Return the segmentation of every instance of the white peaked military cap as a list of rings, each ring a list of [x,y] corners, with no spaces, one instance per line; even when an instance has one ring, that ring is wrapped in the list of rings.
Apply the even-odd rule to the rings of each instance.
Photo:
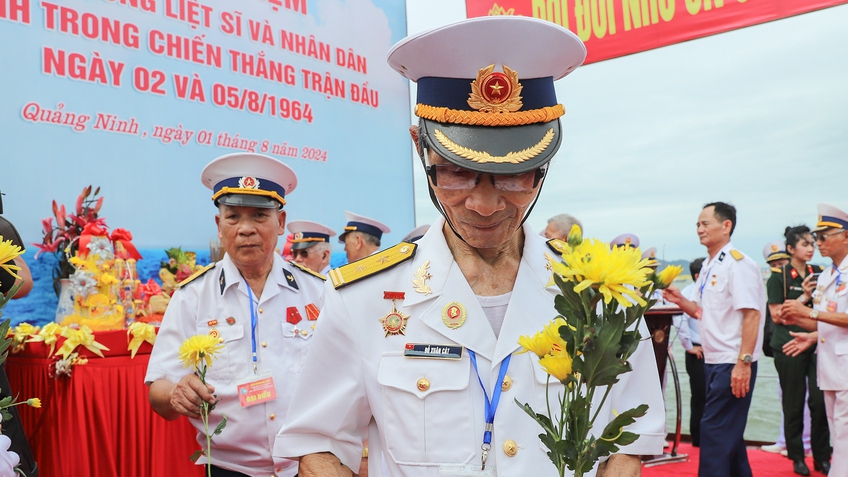
[[[430,226],[429,224],[425,224],[417,227],[412,230],[403,238],[402,242],[411,242],[415,241],[419,239],[429,230]]]
[[[345,211],[347,222],[343,232],[339,237],[339,241],[343,244],[347,232],[357,231],[369,234],[381,239],[383,233],[390,233],[390,228],[384,224],[374,219],[359,215],[349,211]]]
[[[629,247],[638,248],[640,244],[639,238],[634,234],[626,233],[618,236],[613,239],[610,243],[611,247]]]
[[[387,61],[393,69],[417,84],[416,115],[420,118],[419,145],[430,148],[455,165],[479,172],[494,174],[517,174],[539,169],[551,160],[562,142],[560,119],[566,110],[557,101],[554,82],[575,70],[585,59],[586,49],[581,40],[569,30],[553,23],[528,17],[510,16],[490,16],[470,19],[417,34],[402,40],[389,51]]]
[[[290,167],[278,160],[261,154],[247,153],[235,153],[219,157],[210,162],[202,171],[201,178],[203,185],[212,190],[215,205],[223,204],[231,206],[238,206],[268,208],[281,208],[286,204],[285,196],[293,191],[297,184],[297,176]]]
[[[332,229],[316,222],[302,220],[294,221],[288,223],[287,228],[294,236],[292,243],[292,250],[306,249],[323,242],[328,243],[330,237],[337,235]]]
[[[834,206],[820,202],[818,205],[818,215],[819,213],[817,224],[813,231],[816,232],[824,230],[828,228],[834,228],[848,230],[848,214]]]
[[[770,262],[774,260],[785,259],[789,259],[790,257],[786,251],[786,247],[784,241],[777,240],[767,243],[763,249],[763,256],[766,262]]]
[[[644,259],[656,260],[657,248],[655,247],[650,247],[642,252],[641,258]]]

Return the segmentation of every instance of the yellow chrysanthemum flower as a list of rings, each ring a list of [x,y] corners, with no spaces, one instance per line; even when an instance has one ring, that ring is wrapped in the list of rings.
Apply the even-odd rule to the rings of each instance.
[[[661,272],[656,275],[656,281],[659,289],[663,289],[668,288],[677,277],[683,271],[683,267],[678,265],[672,265],[667,267]]]
[[[518,353],[532,352],[540,358],[550,353],[554,344],[552,337],[544,331],[534,333],[533,337],[524,335],[520,336],[518,342],[523,349]]]
[[[613,298],[623,307],[631,307],[634,301],[644,306],[646,303],[639,293],[639,289],[649,283],[648,277],[653,272],[647,266],[649,259],[642,259],[639,249],[628,247],[617,247],[611,250],[609,244],[590,238],[563,255],[564,263],[553,263],[553,271],[566,279],[578,283],[573,290],[578,293],[590,287],[596,288],[603,296],[607,305]]]
[[[16,258],[24,253],[24,250],[19,246],[13,244],[11,240],[3,241],[2,235],[0,235],[0,267],[16,279],[22,279],[14,272],[22,270],[19,266],[15,265],[11,262]]]
[[[573,224],[567,236],[567,241],[570,246],[575,247],[579,246],[583,240],[581,227],[576,224]]]
[[[110,273],[106,273],[104,272],[98,277],[98,281],[101,286],[104,286],[119,283],[116,277]]]
[[[41,408],[42,406],[41,400],[38,398],[31,398],[26,401],[26,404],[32,407],[37,408]]]
[[[184,367],[192,366],[197,367],[204,361],[209,366],[217,353],[221,351],[223,346],[216,337],[201,334],[187,338],[181,346],[179,352],[179,357],[182,362]]]
[[[547,373],[561,382],[565,381],[572,374],[572,366],[573,360],[569,354],[563,350],[563,352],[552,355],[543,356],[539,361],[540,364]]]

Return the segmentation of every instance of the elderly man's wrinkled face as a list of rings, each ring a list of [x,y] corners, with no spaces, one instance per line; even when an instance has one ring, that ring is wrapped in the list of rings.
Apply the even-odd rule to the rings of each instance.
[[[495,186],[491,175],[483,174],[475,186],[466,190],[451,190],[433,186],[437,200],[441,203],[446,215],[456,230],[472,248],[491,249],[501,247],[510,240],[519,228],[526,211],[538,193],[538,184],[529,190],[505,191]],[[430,150],[430,165],[451,164]],[[523,181],[524,177],[510,176]],[[507,176],[500,176],[498,180],[507,179]],[[532,174],[529,182],[532,184]]]
[[[216,223],[218,227],[218,236],[224,249],[239,269],[245,268],[260,267],[273,259],[278,237],[284,233],[285,219],[285,211],[265,208],[227,206],[222,204],[219,208],[219,213],[216,217]]]

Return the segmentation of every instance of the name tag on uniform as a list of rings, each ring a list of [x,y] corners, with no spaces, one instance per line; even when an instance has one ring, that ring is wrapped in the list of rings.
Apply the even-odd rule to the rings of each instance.
[[[237,382],[237,393],[241,407],[248,407],[276,399],[277,395],[272,374],[268,369],[258,374],[251,375]]]
[[[455,345],[422,344],[418,343],[407,343],[405,346],[404,357],[419,358],[448,359],[453,360],[457,360],[461,359],[463,347]]]
[[[456,476],[479,477],[495,477],[495,476],[492,466],[490,466],[484,470],[481,470],[481,465],[474,465],[468,464],[464,465],[460,464],[455,465],[449,464],[441,464],[439,468],[439,476]]]

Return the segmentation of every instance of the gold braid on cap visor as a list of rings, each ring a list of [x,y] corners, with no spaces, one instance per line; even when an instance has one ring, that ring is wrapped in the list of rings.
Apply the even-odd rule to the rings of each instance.
[[[415,115],[421,118],[443,123],[484,126],[518,126],[552,121],[564,115],[565,110],[562,104],[532,110],[511,112],[491,112],[459,110],[442,107],[436,107],[418,103],[415,109]]]
[[[493,163],[497,164],[506,163],[517,164],[525,161],[537,156],[543,152],[552,141],[555,135],[553,127],[544,134],[539,142],[532,146],[522,150],[510,152],[503,156],[492,156],[488,152],[474,150],[460,145],[451,140],[443,133],[437,129],[434,130],[434,137],[438,140],[441,145],[454,154],[477,163]]]
[[[223,195],[228,194],[233,194],[256,195],[269,197],[278,201],[285,206],[286,202],[276,191],[272,191],[257,189],[236,188],[230,187],[223,187],[212,195],[212,200],[216,200]]]

